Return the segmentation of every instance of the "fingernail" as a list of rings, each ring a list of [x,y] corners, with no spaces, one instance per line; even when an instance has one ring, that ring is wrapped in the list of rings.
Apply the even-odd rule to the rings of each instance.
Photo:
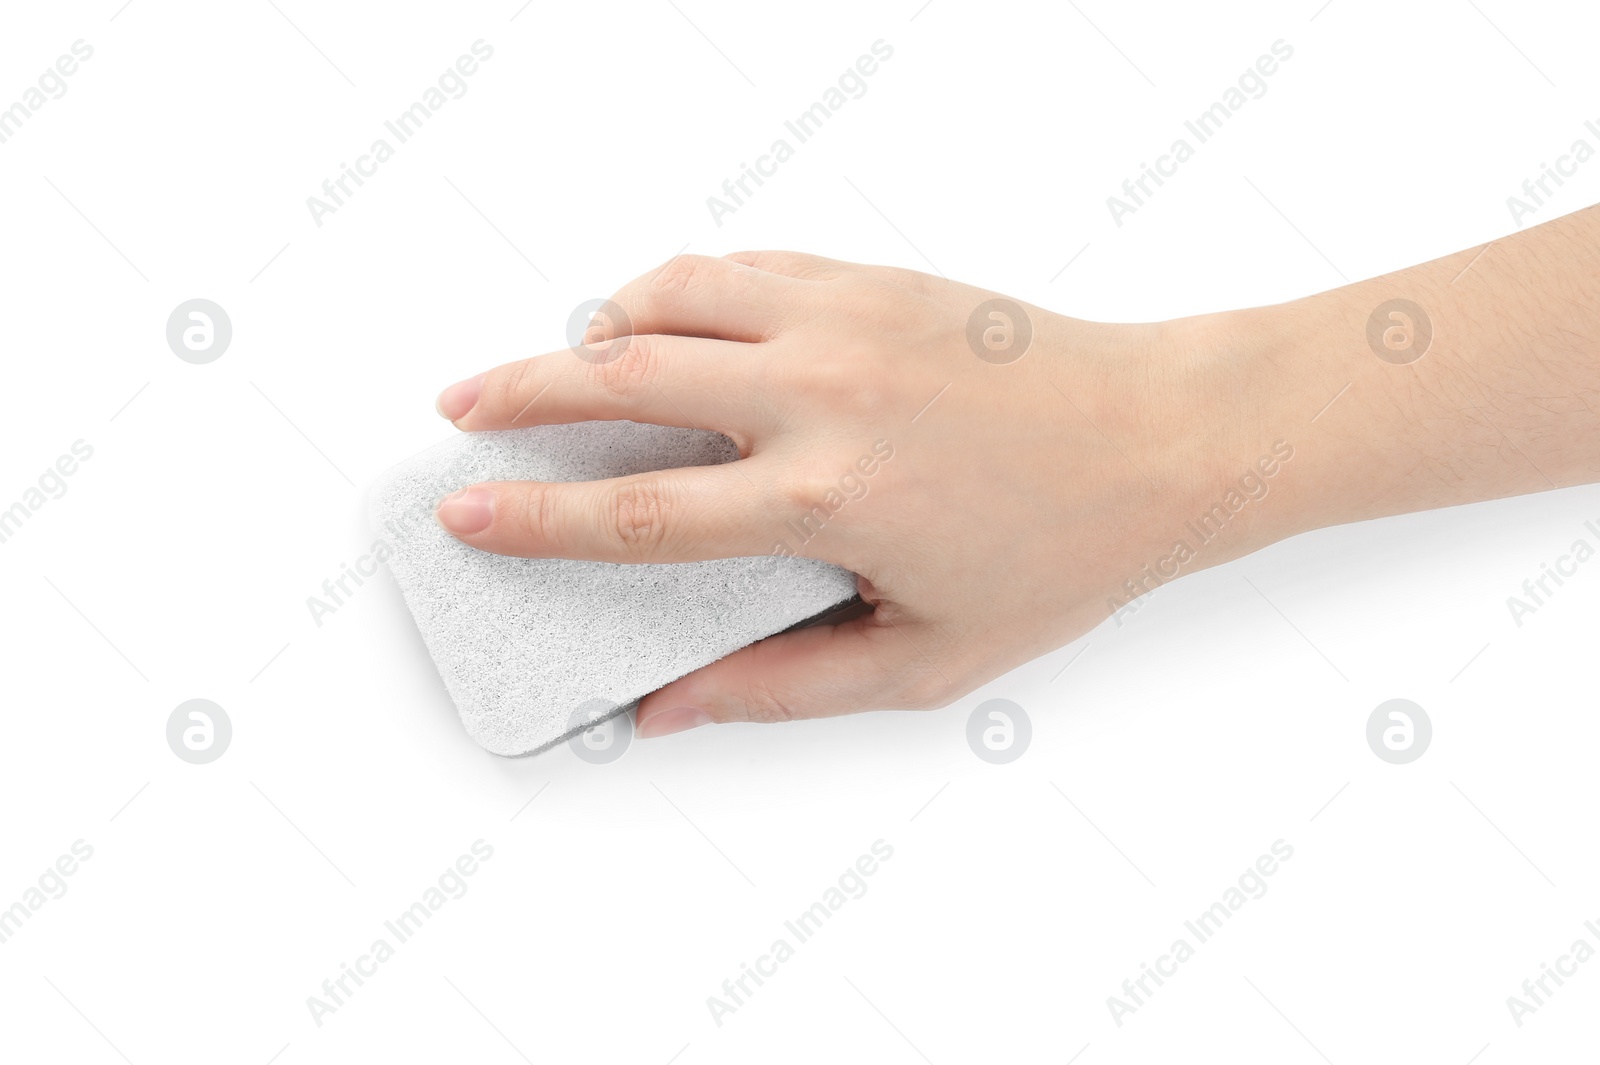
[[[436,407],[440,415],[451,421],[459,420],[477,404],[485,374],[480,375],[454,384],[445,389],[438,397]]]
[[[700,708],[688,706],[676,706],[650,715],[636,723],[636,734],[642,738],[653,738],[689,730],[710,723],[712,719],[710,715]]]
[[[489,526],[493,517],[493,494],[485,488],[472,487],[458,492],[442,500],[436,510],[436,518],[446,530],[458,536],[471,535],[481,532]]]

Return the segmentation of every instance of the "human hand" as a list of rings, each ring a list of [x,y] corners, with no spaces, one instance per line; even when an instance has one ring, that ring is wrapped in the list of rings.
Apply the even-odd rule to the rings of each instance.
[[[1069,642],[1154,585],[1143,575],[1172,555],[1174,538],[1263,450],[1234,432],[1237,390],[1202,321],[1109,327],[1006,301],[992,317],[994,293],[908,270],[849,264],[791,252],[753,252],[718,258],[682,256],[626,286],[612,299],[613,324],[593,344],[508,364],[445,390],[439,412],[467,431],[613,418],[717,430],[736,442],[738,461],[579,484],[501,483],[478,485],[441,503],[439,520],[467,544],[501,554],[645,563],[784,553],[820,558],[855,572],[869,614],[771,637],[668,685],[641,701],[638,734],[661,735],[708,722],[785,720],[880,708],[943,707],[1002,672]],[[1232,558],[1253,546],[1246,520],[1230,523],[1188,569]]]

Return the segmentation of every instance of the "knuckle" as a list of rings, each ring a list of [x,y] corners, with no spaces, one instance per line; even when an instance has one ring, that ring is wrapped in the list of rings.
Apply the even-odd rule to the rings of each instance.
[[[873,275],[877,280],[903,292],[909,292],[920,296],[929,294],[932,290],[929,284],[931,276],[917,271],[902,268],[880,266],[874,270]]]
[[[638,558],[648,558],[666,542],[668,509],[664,493],[657,487],[645,481],[625,481],[612,490],[607,498],[606,507],[614,540],[625,554]]]
[[[534,384],[538,369],[536,357],[530,357],[508,365],[501,373],[490,375],[495,384],[492,394],[502,413],[510,414],[521,407]]]
[[[907,681],[901,688],[898,700],[905,709],[926,711],[942,708],[958,697],[958,693],[944,677],[934,672],[923,672]]]
[[[819,512],[830,516],[832,509],[827,506],[830,501],[830,494],[837,495],[838,489],[836,479],[822,472],[820,466],[812,469],[797,471],[777,489],[778,500],[787,510],[802,513]]]
[[[650,279],[649,289],[653,298],[661,302],[675,302],[681,299],[699,284],[705,270],[703,258],[691,255],[680,255],[664,264]]]
[[[772,688],[759,680],[752,680],[747,683],[745,702],[750,721],[758,723],[777,723],[795,720],[796,713],[793,707]]]
[[[554,496],[545,486],[529,483],[523,486],[519,496],[521,531],[535,544],[546,549],[556,547],[559,543],[559,530]]]
[[[882,380],[880,375],[864,372],[855,379],[854,386],[847,394],[844,401],[848,409],[857,416],[873,423],[881,423],[892,416],[908,418],[917,413],[916,406],[927,401],[937,390],[938,385],[931,385],[914,394],[905,386],[897,387]]]
[[[803,375],[787,374],[784,385],[806,402],[857,419],[876,421],[891,417],[908,417],[916,412],[915,405],[928,397],[920,395],[922,374],[897,362],[895,356],[886,354],[879,345],[864,337],[843,342],[831,353],[806,365]]]
[[[848,400],[871,374],[871,367],[867,360],[859,357],[854,344],[845,344],[829,356],[815,361],[805,368],[805,373],[794,385],[812,397],[825,401],[831,406]]]
[[[823,383],[829,400],[835,407],[856,417],[877,420],[891,413],[899,413],[892,408],[908,401],[914,378],[887,363],[880,351],[869,345],[858,345],[843,354],[842,360],[833,367]]]
[[[878,273],[849,279],[849,298],[846,302],[848,320],[855,329],[869,336],[918,336],[925,332],[927,320],[942,310],[939,301],[927,298],[920,287]]]
[[[620,342],[621,347],[612,357],[592,364],[590,375],[594,384],[617,398],[632,398],[648,392],[655,383],[660,346],[656,337],[632,335]]]

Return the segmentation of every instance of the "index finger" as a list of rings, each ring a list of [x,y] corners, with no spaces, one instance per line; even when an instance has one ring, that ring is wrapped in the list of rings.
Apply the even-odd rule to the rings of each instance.
[[[807,315],[818,283],[772,273],[728,259],[682,254],[624,286],[609,300],[615,321],[596,320],[585,341],[599,341],[633,333],[654,333],[753,342],[771,339],[793,321]]]

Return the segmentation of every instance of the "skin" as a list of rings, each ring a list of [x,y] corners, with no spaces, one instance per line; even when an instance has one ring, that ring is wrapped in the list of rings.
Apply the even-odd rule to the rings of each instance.
[[[637,734],[654,737],[712,722],[791,720],[874,709],[943,707],[1000,674],[1077,638],[1164,581],[1231,560],[1312,528],[1600,481],[1600,206],[1437,261],[1285,304],[1139,326],[1091,323],[1016,302],[1008,319],[979,318],[999,348],[998,362],[978,357],[967,322],[994,293],[912,271],[846,263],[788,251],[679,257],[624,287],[591,328],[592,344],[507,364],[444,390],[438,410],[465,432],[609,418],[720,430],[739,446],[736,462],[587,483],[480,484],[441,501],[437,519],[467,544],[502,554],[644,563],[769,554],[780,545],[856,572],[864,605],[851,618],[766,639],[646,696],[637,712]],[[1432,332],[1424,354],[1418,316],[1380,317],[1378,345],[1368,341],[1368,316],[1397,296],[1419,305]],[[793,529],[821,503],[825,523],[803,545]],[[1215,514],[1202,537],[1193,523]]]

